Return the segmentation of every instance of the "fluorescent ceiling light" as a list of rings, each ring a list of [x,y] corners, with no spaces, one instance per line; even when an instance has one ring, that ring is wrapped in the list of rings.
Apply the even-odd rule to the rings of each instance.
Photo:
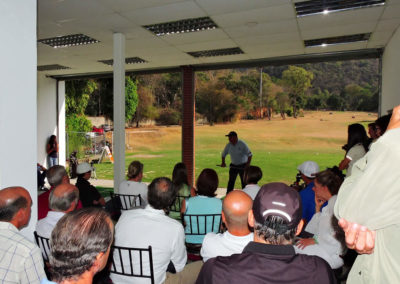
[[[49,45],[50,46],[54,48],[58,48],[74,46],[98,43],[99,41],[83,34],[72,34],[74,35],[69,35],[50,38],[42,39],[38,40],[38,42]]]
[[[351,43],[357,42],[368,41],[371,35],[371,33],[366,33],[364,34],[359,34],[343,36],[325,38],[306,40],[304,42],[305,47],[309,47],[322,46],[324,47],[330,45],[342,44]]]
[[[163,36],[178,33],[184,33],[201,31],[214,29],[219,27],[212,21],[212,19],[208,17],[197,18],[185,19],[177,21],[161,23],[150,25],[142,26],[146,29],[150,31],[158,36]]]
[[[49,65],[45,65],[37,66],[37,71],[42,71],[59,70],[70,69],[72,68],[56,64],[53,64]]]
[[[138,57],[129,57],[131,58],[126,58],[125,61],[126,64],[131,64],[142,63],[146,63],[147,61]],[[99,60],[98,62],[104,63],[104,64],[112,66],[113,64],[113,60],[111,59],[107,60]]]
[[[244,53],[240,48],[236,47],[234,48],[217,49],[213,50],[207,50],[192,52],[186,52],[190,55],[197,58],[200,57],[206,57],[221,56],[234,55],[238,54],[242,54]]]

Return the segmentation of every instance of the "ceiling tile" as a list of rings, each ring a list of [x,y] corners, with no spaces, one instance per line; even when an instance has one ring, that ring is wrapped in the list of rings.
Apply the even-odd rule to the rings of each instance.
[[[400,18],[391,18],[393,19],[383,20],[379,21],[378,25],[376,27],[375,31],[393,31],[397,29],[399,27],[400,23]]]
[[[249,35],[256,36],[266,35],[268,34],[287,33],[292,32],[297,30],[296,20],[292,20],[282,21],[267,23],[258,24],[254,26],[241,26],[228,28],[224,29],[227,34],[233,38],[240,37],[244,37]]]
[[[160,39],[164,40],[164,41],[174,45],[189,44],[189,43],[204,42],[216,40],[226,39],[229,38],[226,33],[225,33],[220,29],[216,29],[212,30],[209,30],[196,32],[168,35],[160,37]]]
[[[215,15],[229,13],[244,11],[251,9],[255,9],[269,7],[273,6],[278,5],[290,4],[290,0],[231,0],[195,0],[195,2],[199,4],[205,12],[206,11],[209,15]]]
[[[395,4],[387,6],[384,11],[382,17],[382,19],[389,19],[396,18],[400,18],[400,2]]]
[[[317,53],[322,53],[339,51],[352,50],[365,49],[367,45],[367,42],[358,42],[356,43],[342,44],[326,46],[324,47],[318,46],[307,48],[305,48],[305,52],[308,54]]]
[[[288,33],[283,33],[273,34],[258,36],[247,36],[238,38],[234,38],[234,41],[239,45],[253,45],[269,43],[282,43],[291,42],[299,40],[300,42],[301,38],[297,32],[290,32]]]
[[[235,47],[238,45],[230,39],[226,39],[224,40],[217,40],[204,42],[196,43],[192,43],[180,45],[178,45],[175,47],[185,52],[194,51],[210,50],[226,48]]]
[[[347,35],[366,33],[373,32],[376,25],[375,23],[364,23],[360,24],[356,24],[341,26],[331,26],[324,28],[318,28],[311,30],[301,31],[301,34],[304,40],[332,37]]]
[[[121,12],[131,11],[137,9],[141,9],[153,7],[158,6],[162,6],[168,4],[187,1],[188,0],[133,0],[135,1],[129,0],[96,0],[100,3],[114,10],[114,11]]]

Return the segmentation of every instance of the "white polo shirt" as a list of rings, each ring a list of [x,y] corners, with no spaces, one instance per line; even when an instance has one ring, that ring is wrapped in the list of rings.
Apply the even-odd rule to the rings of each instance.
[[[152,245],[153,257],[153,265],[155,276],[155,283],[162,283],[165,281],[168,264],[172,261],[177,272],[182,271],[186,263],[187,258],[184,229],[181,223],[165,215],[164,210],[157,210],[148,205],[143,209],[139,209],[124,211],[115,227],[115,246],[142,248],[146,248]],[[111,274],[112,283],[149,283],[148,279],[138,278],[132,278],[119,275]],[[148,258],[144,256],[143,263],[145,273],[149,272],[149,265]],[[133,266],[138,268],[138,263],[134,260]],[[123,259],[124,263],[130,259]]]
[[[243,188],[243,192],[247,193],[251,198],[253,200],[254,200],[260,188],[260,186],[256,184],[249,184],[244,187],[246,188]]]
[[[141,205],[143,209],[148,203],[147,198],[148,191],[148,187],[145,183],[133,181],[126,180],[121,183],[119,187],[119,194],[123,194],[136,195],[140,194],[141,196]]]
[[[36,231],[38,235],[46,238],[50,239],[51,235],[51,233],[57,223],[65,214],[64,212],[50,211],[49,210],[46,217],[38,221],[36,227]]]
[[[248,243],[254,239],[253,232],[245,236],[234,236],[227,231],[222,234],[209,233],[205,236],[200,253],[203,258],[204,263],[209,259],[219,256],[229,256],[233,254],[242,253],[243,249]]]
[[[239,165],[247,163],[248,159],[252,154],[249,148],[246,143],[241,140],[237,140],[239,141],[234,145],[230,143],[227,144],[224,149],[222,153],[222,157],[224,158],[229,154],[231,159],[231,163],[235,165]]]

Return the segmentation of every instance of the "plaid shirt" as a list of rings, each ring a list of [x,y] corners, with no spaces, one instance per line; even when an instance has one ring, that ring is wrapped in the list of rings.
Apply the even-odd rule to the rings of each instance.
[[[46,276],[43,267],[43,260],[39,248],[20,234],[17,228],[12,224],[8,222],[0,222],[0,283],[39,283]]]

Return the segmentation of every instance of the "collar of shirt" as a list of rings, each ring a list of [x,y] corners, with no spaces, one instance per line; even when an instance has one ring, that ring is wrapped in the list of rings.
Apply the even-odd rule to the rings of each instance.
[[[151,213],[156,214],[162,215],[166,215],[164,210],[160,209],[156,209],[151,206],[152,205],[147,204],[144,210],[145,210]]]
[[[64,212],[54,211],[49,211],[47,215],[48,218],[54,219],[58,219],[62,218],[65,214]]]
[[[227,231],[223,233],[224,238],[227,239],[232,240],[245,239],[253,236],[253,233],[249,233],[248,235],[242,236],[237,236],[232,234],[228,231]]]
[[[12,223],[8,222],[0,221],[0,229],[6,230],[10,230],[18,233],[19,231]]]
[[[295,251],[292,245],[273,245],[254,242],[250,242],[244,249],[243,252],[258,253],[277,255],[295,255]]]

